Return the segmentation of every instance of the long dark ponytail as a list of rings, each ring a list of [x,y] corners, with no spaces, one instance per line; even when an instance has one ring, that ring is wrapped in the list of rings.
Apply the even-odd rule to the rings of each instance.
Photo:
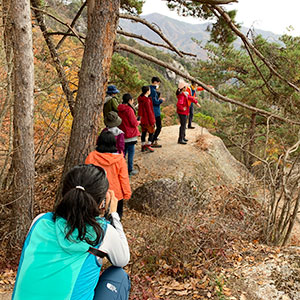
[[[78,232],[78,236],[77,239],[84,241],[91,245],[96,246],[103,237],[104,232],[95,218],[100,215],[99,205],[105,198],[109,184],[104,169],[93,165],[80,165],[72,168],[67,174],[64,179],[62,193],[63,198],[55,209],[53,219],[55,220],[59,217],[63,218],[67,221],[66,238],[70,240],[72,234],[77,228]],[[95,240],[91,237],[87,230],[88,225],[92,227],[96,235]]]

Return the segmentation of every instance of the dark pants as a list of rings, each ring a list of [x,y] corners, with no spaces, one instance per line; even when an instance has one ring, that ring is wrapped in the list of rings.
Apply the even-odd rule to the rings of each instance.
[[[180,122],[179,135],[178,142],[183,141],[185,139],[186,125],[188,116],[186,115],[178,114]]]
[[[192,126],[192,122],[194,114],[194,110],[193,103],[191,103],[189,110],[188,125],[188,127],[191,127]]]
[[[157,116],[159,117],[155,117],[156,121],[156,128],[153,138],[152,142],[156,141],[161,131],[162,127],[161,116]]]
[[[133,169],[133,160],[135,152],[135,144],[131,143],[125,143],[125,156],[124,154],[125,158],[128,152],[128,172],[130,173]]]
[[[146,137],[147,131],[143,131],[141,135],[141,142],[145,142],[146,141]],[[153,137],[154,133],[149,133],[148,141],[151,142],[153,141]]]
[[[121,268],[111,266],[103,272],[99,279],[98,283],[95,290],[94,300],[112,300],[116,299],[121,300],[126,300],[129,298],[130,286],[131,288],[130,280],[126,272]]]
[[[123,211],[123,206],[124,202],[122,198],[121,200],[118,200],[117,211],[117,212],[119,215],[120,219],[122,219]]]

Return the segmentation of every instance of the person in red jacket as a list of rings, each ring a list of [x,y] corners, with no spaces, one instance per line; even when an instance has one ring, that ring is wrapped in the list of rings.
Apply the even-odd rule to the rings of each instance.
[[[134,101],[130,94],[123,94],[123,102],[118,107],[118,114],[122,121],[121,125],[118,127],[123,131],[125,135],[125,151],[124,156],[128,155],[128,171],[129,175],[135,175],[139,172],[133,169],[133,161],[135,150],[135,144],[137,143],[137,139],[140,134],[139,129],[138,131],[139,122],[136,117],[136,113],[133,105]]]
[[[154,150],[151,146],[155,129],[155,123],[156,121],[153,108],[152,100],[149,96],[151,91],[149,86],[143,86],[142,89],[142,93],[138,98],[138,115],[141,119],[140,118],[140,123],[142,131],[141,139],[142,145],[142,152],[146,151],[151,152],[155,151]],[[146,134],[149,133],[148,142],[147,144],[146,142]]]
[[[123,154],[118,154],[116,146],[116,141],[115,137],[112,132],[108,131],[102,131],[97,140],[97,145],[96,150],[92,151],[87,157],[84,164],[91,164],[102,167],[106,171],[109,184],[109,189],[113,190],[116,198],[118,199],[118,204],[117,211],[121,219],[122,218],[123,210],[123,199],[129,200],[131,196],[131,191],[126,163],[125,159]]]
[[[188,141],[185,137],[186,126],[187,120],[189,113],[189,106],[188,101],[190,101],[194,103],[199,107],[200,107],[195,97],[190,97],[186,91],[188,84],[183,81],[180,81],[178,85],[178,90],[177,88],[176,95],[178,100],[177,105],[177,111],[180,121],[180,125],[178,143],[181,144],[187,144],[187,140]]]

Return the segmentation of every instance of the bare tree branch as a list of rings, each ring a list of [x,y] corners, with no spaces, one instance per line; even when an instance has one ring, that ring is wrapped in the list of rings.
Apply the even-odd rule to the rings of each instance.
[[[219,5],[227,4],[231,3],[238,2],[238,0],[193,0],[193,2],[196,2],[202,4]]]
[[[66,37],[68,36],[77,37],[72,33],[62,32],[58,31],[56,32],[52,31],[54,32],[48,32],[46,33],[50,36],[51,35],[61,35]],[[82,39],[82,36],[81,37]]]
[[[132,33],[126,32],[122,30],[117,30],[117,33],[128,37],[139,39],[146,42],[147,43],[153,45],[153,46],[162,47],[172,51],[174,51],[175,50],[171,47],[167,45],[159,43],[154,42],[143,37],[143,36]],[[185,52],[180,50],[180,52],[181,54],[191,56],[196,57],[198,56],[192,53]]]
[[[151,24],[147,21],[146,20],[139,17],[127,14],[121,14],[120,12],[119,16],[120,18],[133,20],[133,21],[141,23],[146,26],[160,36],[162,40],[166,42],[179,56],[183,57],[182,53],[168,40],[160,29]]]
[[[55,31],[51,32],[48,31],[47,33],[49,36],[54,35],[61,35],[66,37],[68,36],[77,37],[79,37],[70,32],[69,33],[65,32],[58,32],[60,31],[54,32]],[[83,40],[85,39],[85,36],[81,35],[78,36]]]
[[[298,87],[294,84],[289,81],[276,71],[272,65],[263,55],[260,51],[256,49],[246,36],[237,28],[232,20],[225,10],[224,10],[220,7],[215,5],[210,7],[211,11],[219,18],[220,16],[215,12],[217,11],[223,18],[234,32],[240,37],[244,44],[250,48],[265,64],[274,75],[275,75],[291,87],[297,91],[300,92],[300,88]]]
[[[35,11],[35,15],[37,15],[37,12],[41,14],[42,15],[46,15],[52,18],[61,24],[69,28],[70,31],[78,38],[80,42],[84,45],[84,42],[83,42],[78,34],[68,23],[64,22],[55,16],[46,11],[39,8],[35,6],[34,8],[34,6],[30,8]],[[37,1],[35,0],[30,1],[33,3],[34,3]]]
[[[174,51],[174,49],[167,45],[154,42],[143,37],[143,36],[132,33],[126,32],[122,30],[117,30],[117,33],[125,36],[142,40],[154,46],[161,47],[162,47],[171,51]],[[48,35],[54,35],[75,36],[74,34],[66,32],[62,32],[56,31],[58,32],[47,32]],[[180,50],[180,53],[181,51],[182,55],[186,55],[190,56],[197,57],[197,55],[192,53],[186,52]],[[80,35],[81,40],[82,39],[85,39],[85,36]]]
[[[264,116],[269,116],[279,120],[285,122],[292,124],[300,125],[300,121],[296,121],[288,119],[272,113],[265,110],[254,107],[233,99],[224,96],[215,91],[199,80],[191,76],[184,73],[173,66],[158,59],[150,55],[144,53],[134,48],[124,44],[115,44],[115,51],[126,51],[138,55],[138,56],[155,63],[172,71],[178,75],[188,80],[195,82],[202,87],[207,91],[219,99],[226,102],[231,103],[257,113]]]
[[[70,27],[66,33],[67,34],[71,32],[73,30],[69,29],[74,27],[76,22],[80,16],[87,3],[87,1],[85,1],[82,5],[81,7],[74,18],[70,25]],[[56,49],[58,50],[67,36],[68,35],[64,35],[58,43],[57,42]]]
[[[36,16],[38,24],[41,30],[49,50],[54,63],[54,65],[59,76],[62,87],[63,90],[66,96],[72,116],[74,116],[74,99],[73,94],[69,87],[69,81],[68,81],[65,73],[64,68],[63,68],[54,44],[52,40],[48,34],[43,14],[39,8],[38,10],[39,1],[35,0],[31,0],[31,2],[34,7],[35,16]]]

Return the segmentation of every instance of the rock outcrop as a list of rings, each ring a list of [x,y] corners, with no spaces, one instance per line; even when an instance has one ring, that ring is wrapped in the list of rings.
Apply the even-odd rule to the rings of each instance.
[[[197,193],[195,193],[196,186],[191,181],[181,180],[176,180],[168,178],[162,178],[164,179],[153,180],[142,185],[135,190],[129,202],[129,207],[143,213],[150,214],[157,216],[167,216],[172,217],[176,216],[177,212],[188,209],[194,209],[200,207],[200,202],[197,198]]]
[[[173,210],[177,208],[184,203],[189,206],[192,203],[197,204],[212,196],[216,187],[223,185],[239,185],[249,180],[251,176],[246,167],[236,160],[230,153],[221,139],[211,134],[205,129],[198,126],[193,130],[187,130],[187,137],[189,141],[187,145],[177,145],[178,125],[163,128],[160,142],[163,148],[155,149],[155,153],[137,153],[136,158],[140,170],[139,179],[134,180],[143,184],[137,184],[129,203],[130,207],[146,213],[150,212],[156,215],[161,215],[169,210]]]

